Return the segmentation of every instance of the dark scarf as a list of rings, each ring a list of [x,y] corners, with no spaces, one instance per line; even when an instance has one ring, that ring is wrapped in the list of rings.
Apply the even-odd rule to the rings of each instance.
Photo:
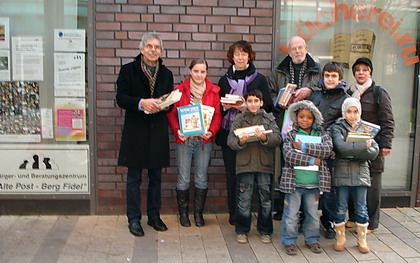
[[[151,70],[149,69],[150,65],[146,64],[146,63],[143,56],[141,56],[141,68],[144,73],[149,81],[150,90],[151,94],[151,97],[153,97],[154,89],[157,77],[157,74],[159,70],[159,61],[157,61],[153,75],[152,74]]]
[[[293,61],[291,59],[290,61],[290,65],[289,67],[291,79],[291,83],[296,84],[298,89],[302,87],[303,76],[307,68],[307,58],[305,58],[299,71],[299,76],[297,81],[296,83],[295,76],[295,70],[293,65]]]

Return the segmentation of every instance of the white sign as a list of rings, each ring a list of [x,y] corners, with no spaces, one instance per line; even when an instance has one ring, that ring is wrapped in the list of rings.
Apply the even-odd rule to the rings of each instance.
[[[12,37],[12,58],[13,62],[12,65],[13,81],[43,81],[43,41],[42,37]]]
[[[8,50],[0,50],[0,81],[10,81],[10,51]]]
[[[54,32],[54,51],[76,52],[85,52],[85,30],[67,29],[55,29]]]
[[[53,137],[53,116],[52,109],[50,108],[41,108],[40,110],[41,116],[42,138],[45,139],[52,139]]]
[[[54,89],[55,96],[66,96],[85,97],[85,54],[81,53],[54,53],[54,83],[55,91]]]
[[[2,145],[0,148],[0,179],[0,194],[55,194],[90,194],[89,166],[89,150],[88,145]]]

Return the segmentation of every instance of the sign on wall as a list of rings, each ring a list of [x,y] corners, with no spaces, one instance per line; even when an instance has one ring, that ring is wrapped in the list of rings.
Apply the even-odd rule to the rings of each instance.
[[[90,194],[89,163],[89,150],[88,145],[2,145],[0,148],[0,174],[0,194]]]

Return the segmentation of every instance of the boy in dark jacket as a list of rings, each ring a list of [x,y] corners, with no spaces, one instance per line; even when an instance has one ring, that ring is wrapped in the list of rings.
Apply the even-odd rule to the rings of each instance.
[[[271,243],[271,235],[273,231],[271,198],[272,178],[274,171],[274,154],[275,148],[279,146],[281,142],[281,138],[279,129],[276,124],[275,119],[272,113],[267,113],[261,108],[263,105],[263,97],[261,91],[255,89],[248,92],[245,98],[247,109],[236,116],[227,139],[227,144],[232,150],[237,151],[236,157],[237,191],[237,202],[235,216],[235,231],[237,235],[236,241],[243,244],[248,242],[247,234],[250,230],[251,224],[251,219],[252,197],[255,181],[258,185],[258,190],[260,198],[260,202],[258,216],[257,229],[261,236],[261,242],[266,243]],[[273,132],[267,133],[255,128],[255,139],[247,134],[241,134],[235,135],[234,131],[240,128],[249,127],[256,125],[263,125],[266,131],[270,130]]]
[[[341,108],[343,102],[347,97],[351,97],[346,93],[345,87],[347,83],[343,81],[343,69],[339,64],[332,62],[328,62],[323,68],[322,74],[323,78],[319,82],[322,89],[314,91],[309,98],[321,112],[324,121],[322,126],[326,131],[338,118],[342,117]],[[325,231],[325,237],[332,240],[335,236],[335,232],[333,226],[335,209],[337,204],[334,187],[330,192],[325,192],[321,197],[321,206],[322,210],[321,223]],[[330,170],[332,167],[332,158],[327,161]]]
[[[303,228],[303,232],[305,239],[305,243],[313,253],[321,253],[322,249],[319,243],[320,238],[319,227],[319,218],[317,212],[318,208],[319,192],[330,192],[331,179],[330,172],[325,161],[331,154],[332,150],[332,142],[331,138],[322,128],[323,119],[320,112],[313,103],[307,100],[303,100],[292,104],[289,108],[289,115],[294,124],[291,131],[288,132],[283,144],[283,149],[285,164],[282,169],[282,173],[280,181],[280,190],[285,193],[284,209],[283,213],[281,229],[281,242],[284,246],[287,254],[294,255],[298,252],[296,245],[298,236],[299,209],[303,203],[303,210],[305,217]]]

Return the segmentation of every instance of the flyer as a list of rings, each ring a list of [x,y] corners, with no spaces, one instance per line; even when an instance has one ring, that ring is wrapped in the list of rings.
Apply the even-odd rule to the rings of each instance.
[[[71,29],[55,29],[54,32],[54,51],[75,52],[85,52],[85,30]]]
[[[42,37],[12,37],[12,74],[13,80],[18,81],[43,81],[43,41]]]
[[[86,141],[86,113],[85,98],[55,98],[55,139],[58,141]]]
[[[0,50],[0,81],[10,81],[10,51],[8,50]]]
[[[54,53],[54,92],[55,96],[80,97],[85,97],[85,54],[81,53]]]
[[[8,49],[10,48],[9,29],[9,18],[0,17],[0,49]]]

